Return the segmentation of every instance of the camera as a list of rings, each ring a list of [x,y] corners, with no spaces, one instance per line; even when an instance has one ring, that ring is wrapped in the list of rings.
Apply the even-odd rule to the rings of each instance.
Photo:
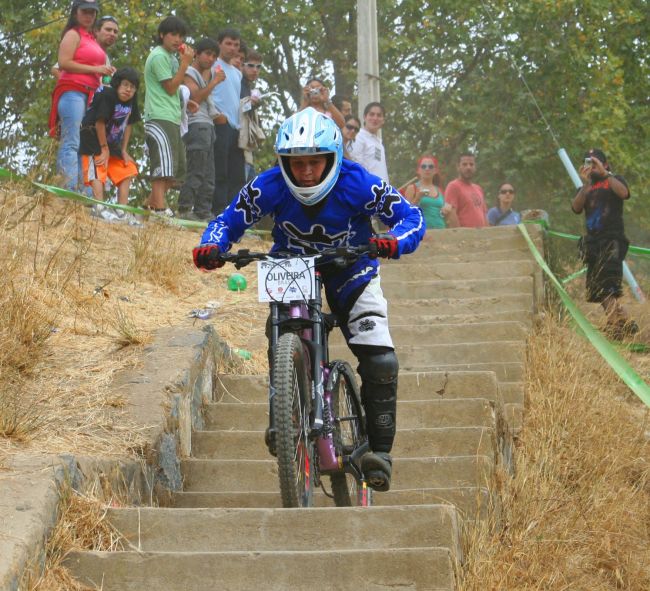
[[[309,95],[313,97],[322,95],[321,94],[321,89],[319,88],[313,88],[309,90]]]
[[[585,166],[587,166],[591,167],[593,163],[592,158],[588,157],[590,158],[585,158],[584,163]]]

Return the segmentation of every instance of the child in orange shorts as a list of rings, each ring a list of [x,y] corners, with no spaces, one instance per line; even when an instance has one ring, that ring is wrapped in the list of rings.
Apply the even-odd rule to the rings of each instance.
[[[104,86],[102,90],[96,93],[82,123],[80,147],[84,180],[84,185],[92,187],[94,197],[98,200],[104,201],[104,186],[108,178],[118,189],[118,203],[127,205],[131,179],[138,175],[137,167],[127,150],[133,124],[141,120],[137,102],[137,91],[139,84],[139,73],[129,66],[116,71],[109,86]],[[118,210],[106,215],[101,215],[104,219],[124,217],[123,212]]]

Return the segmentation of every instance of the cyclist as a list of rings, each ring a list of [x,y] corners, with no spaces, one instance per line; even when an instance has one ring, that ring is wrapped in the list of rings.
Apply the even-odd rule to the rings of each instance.
[[[356,163],[343,159],[343,138],[335,123],[312,108],[308,108],[290,117],[280,126],[275,145],[279,165],[264,172],[249,182],[227,208],[209,224],[193,254],[195,266],[210,271],[223,265],[218,256],[240,240],[245,230],[266,215],[272,215],[274,222],[272,234],[274,242],[271,251],[290,251],[298,254],[313,255],[325,249],[347,245],[377,244],[377,256],[396,259],[415,250],[427,229],[421,211],[405,200],[397,190]],[[338,318],[348,345],[359,361],[358,372],[362,380],[361,395],[366,414],[370,451],[360,461],[370,487],[380,491],[389,490],[392,467],[391,450],[395,434],[398,362],[388,328],[387,305],[380,286],[379,265],[375,257],[365,255],[345,269],[322,267],[321,273],[328,303]],[[386,234],[372,235],[371,216],[377,216],[390,229]]]

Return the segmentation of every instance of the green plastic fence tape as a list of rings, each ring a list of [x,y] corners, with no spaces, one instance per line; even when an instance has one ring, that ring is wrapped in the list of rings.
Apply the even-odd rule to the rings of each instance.
[[[562,284],[566,284],[580,276],[586,273],[587,269],[586,267],[585,267],[574,273],[573,273],[561,280]]]
[[[568,310],[576,323],[589,341],[623,381],[646,405],[650,407],[650,388],[619,353],[612,346],[603,335],[592,326],[569,296],[558,279],[557,279],[532,241],[524,224],[519,224],[518,227],[528,244],[530,250],[537,262],[552,282],[565,306]]]
[[[579,241],[580,236],[570,234],[551,230],[549,224],[544,220],[526,220],[524,224],[534,224],[541,225],[546,230],[549,235],[567,239],[574,241]],[[630,245],[627,253],[650,258],[650,248],[648,248]]]
[[[96,200],[80,193],[30,180],[7,169],[0,167],[0,179],[18,180],[29,182],[42,189],[59,197],[87,204],[99,204],[116,209],[120,209],[138,215],[163,219],[171,224],[187,228],[204,229],[207,225],[205,222],[166,217],[146,209],[131,206],[113,203],[108,203]],[[252,234],[270,234],[270,231],[264,230],[246,230]]]

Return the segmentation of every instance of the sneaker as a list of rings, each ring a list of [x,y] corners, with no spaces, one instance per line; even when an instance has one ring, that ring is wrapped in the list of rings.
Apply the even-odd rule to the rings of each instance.
[[[380,492],[387,492],[390,488],[390,483],[392,472],[392,459],[389,453],[383,452],[369,452],[362,457],[361,462],[361,467],[368,484],[373,490]]]
[[[130,226],[139,227],[143,225],[132,213],[122,210],[116,210],[115,214],[119,222],[128,224]]]
[[[91,216],[96,217],[104,221],[111,222],[115,222],[119,220],[116,214],[112,209],[100,204],[96,204],[91,207]]]
[[[168,207],[159,209],[148,207],[143,208],[159,216],[171,218],[175,217],[175,215],[172,209]]]

